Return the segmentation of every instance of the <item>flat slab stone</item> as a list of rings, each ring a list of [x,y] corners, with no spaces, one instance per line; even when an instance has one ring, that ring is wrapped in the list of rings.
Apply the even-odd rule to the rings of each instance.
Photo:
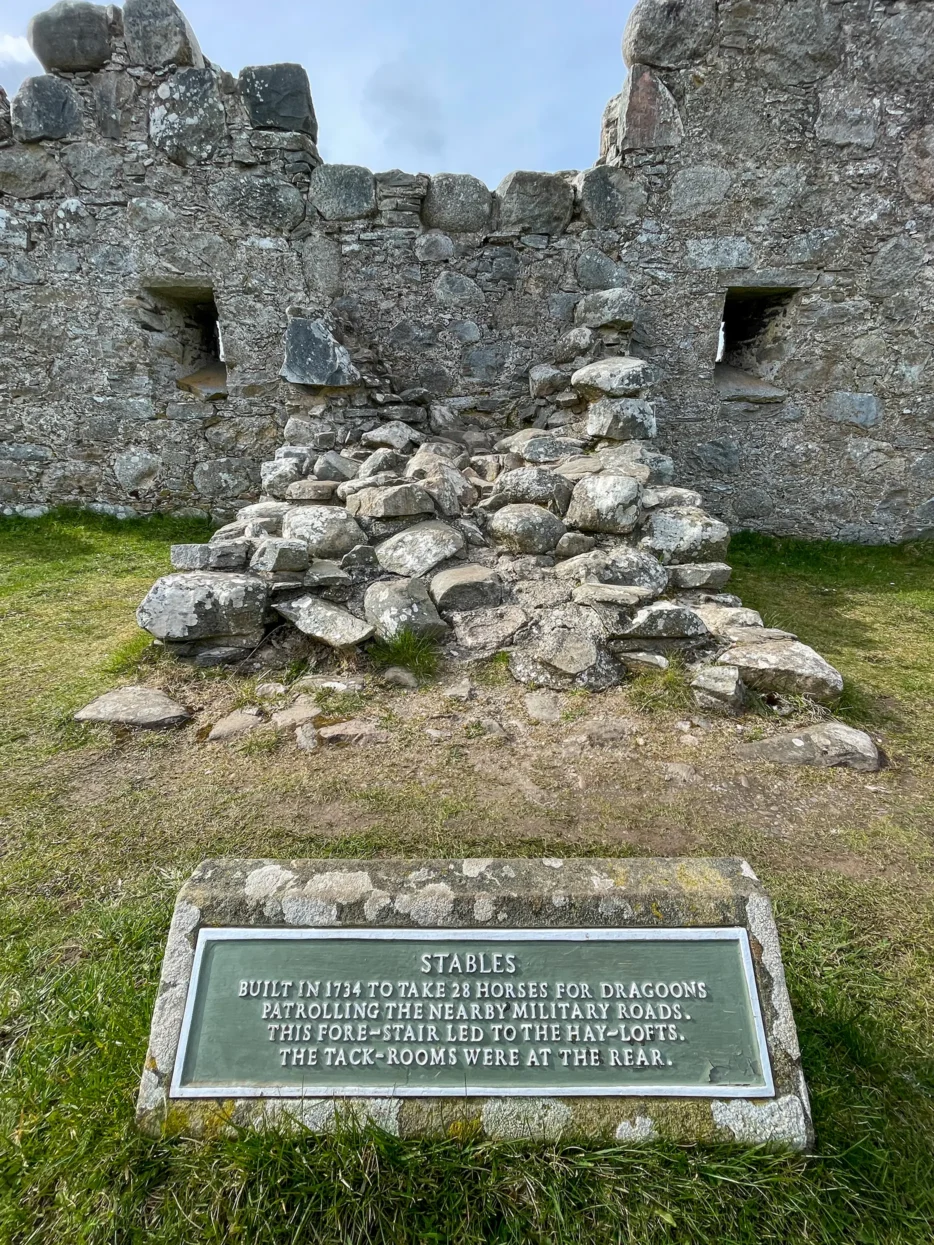
[[[238,710],[229,714],[215,724],[208,735],[207,742],[212,743],[222,743],[241,738],[262,726],[264,722],[261,714],[255,710]]]
[[[838,700],[843,690],[843,679],[840,673],[813,649],[799,642],[787,638],[767,641],[742,640],[719,657],[720,663],[737,667],[745,684],[756,691],[809,696],[826,704]],[[744,629],[754,633],[756,629]]]
[[[138,1102],[137,1123],[147,1133],[197,1137],[274,1124],[328,1131],[349,1114],[401,1137],[444,1136],[455,1124],[495,1138],[734,1142],[806,1149],[814,1142],[809,1105],[771,905],[752,869],[742,860],[230,860],[206,861],[182,888],[171,925]],[[369,724],[346,723],[344,737]]]
[[[379,544],[375,550],[380,566],[390,573],[412,578],[426,575],[442,562],[463,552],[466,541],[459,531],[440,522],[425,522],[407,529]]]
[[[868,734],[837,722],[828,722],[808,729],[763,740],[746,745],[739,750],[739,756],[745,759],[782,765],[813,766],[824,768],[849,768],[859,772],[876,772],[883,767],[884,761],[881,753]]]
[[[74,715],[77,722],[119,725],[151,730],[168,729],[183,725],[192,718],[192,713],[160,690],[139,686],[131,686],[104,694]]]
[[[349,648],[365,642],[374,635],[374,628],[348,611],[327,601],[309,595],[287,602],[279,603],[274,607],[278,613],[291,622],[303,633],[333,648]]]

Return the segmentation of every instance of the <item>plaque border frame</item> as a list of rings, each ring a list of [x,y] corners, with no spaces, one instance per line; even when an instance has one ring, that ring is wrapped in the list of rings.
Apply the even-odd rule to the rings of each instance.
[[[200,927],[168,1095],[169,1101],[246,1099],[251,1100],[403,1099],[552,1098],[670,1098],[766,1100],[776,1098],[774,1077],[748,932],[745,927],[585,928],[487,930],[481,929],[322,928]],[[472,1086],[468,1089],[396,1087],[384,1088],[353,1086],[297,1091],[295,1086],[251,1086],[195,1087],[181,1085],[206,948],[210,943],[244,941],[346,941],[352,940],[428,942],[662,942],[705,941],[738,942],[764,1081],[764,1086],[660,1086],[648,1084],[583,1088],[513,1088]]]

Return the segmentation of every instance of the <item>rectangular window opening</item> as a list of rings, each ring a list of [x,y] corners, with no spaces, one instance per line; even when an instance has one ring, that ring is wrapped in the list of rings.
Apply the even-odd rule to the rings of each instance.
[[[789,331],[789,314],[799,290],[786,288],[728,288],[725,298],[716,363],[720,366],[730,367],[761,378],[769,373],[771,365],[782,360]]]
[[[149,285],[145,292],[150,317],[142,319],[144,326],[152,331],[153,360],[159,388],[171,386],[204,401],[226,400],[228,392],[228,374],[221,326],[213,289],[210,285]]]

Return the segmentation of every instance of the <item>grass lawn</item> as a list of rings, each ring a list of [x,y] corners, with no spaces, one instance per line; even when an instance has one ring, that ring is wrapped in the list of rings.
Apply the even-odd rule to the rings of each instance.
[[[734,544],[735,590],[772,625],[788,627],[838,665],[848,680],[841,716],[878,734],[893,764],[880,775],[751,767],[735,758],[736,742],[789,725],[766,717],[683,730],[678,687],[637,687],[600,697],[568,696],[563,723],[531,728],[521,710],[521,693],[495,665],[480,673],[480,707],[452,710],[432,683],[411,694],[370,686],[356,701],[333,706],[377,715],[392,739],[380,749],[305,755],[271,732],[234,747],[203,744],[203,727],[255,695],[255,680],[184,670],[153,656],[133,619],[139,599],[168,565],[168,544],[208,536],[198,524],[167,520],[125,523],[61,513],[38,521],[0,521],[0,1245],[201,1245],[214,1242],[506,1245],[661,1243],[931,1243],[934,1226],[934,545],[876,550],[741,536]],[[322,1139],[268,1135],[204,1142],[153,1142],[135,1134],[132,1111],[175,889],[200,858],[221,853],[259,856],[741,854],[749,859],[776,899],[786,964],[815,1112],[819,1152],[809,1159],[729,1148],[538,1147],[464,1139],[414,1144],[378,1134]],[[196,709],[196,722],[178,733],[140,737],[72,724],[73,711],[104,690],[140,679],[165,688]],[[586,753],[566,742],[587,718],[603,712],[637,719],[640,738]],[[491,716],[507,727],[503,737],[483,726]]]

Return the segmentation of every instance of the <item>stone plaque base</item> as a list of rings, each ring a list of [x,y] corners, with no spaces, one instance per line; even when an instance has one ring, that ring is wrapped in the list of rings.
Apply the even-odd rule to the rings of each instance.
[[[202,864],[180,893],[170,934],[138,1104],[138,1124],[149,1133],[202,1136],[244,1127],[292,1126],[327,1131],[338,1122],[371,1123],[403,1136],[470,1135],[546,1140],[742,1142],[808,1149],[813,1141],[809,1105],[770,902],[746,862],[737,860],[573,860],[351,861],[217,860]]]

